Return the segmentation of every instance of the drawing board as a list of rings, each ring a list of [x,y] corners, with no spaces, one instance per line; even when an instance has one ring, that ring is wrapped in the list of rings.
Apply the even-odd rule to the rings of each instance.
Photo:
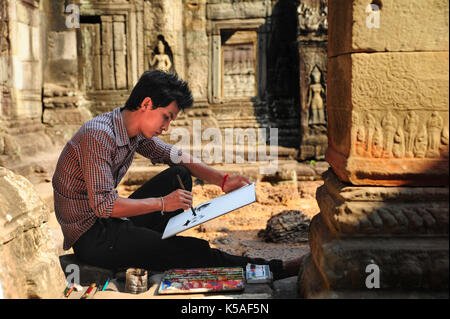
[[[162,239],[165,239],[215,218],[252,203],[256,201],[255,184],[252,183],[226,194],[203,203],[194,208],[195,212],[195,216],[191,209],[189,209],[171,218],[168,223],[163,234]]]

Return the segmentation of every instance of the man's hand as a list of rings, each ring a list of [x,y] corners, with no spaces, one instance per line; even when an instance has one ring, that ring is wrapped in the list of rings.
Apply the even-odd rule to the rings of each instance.
[[[169,212],[176,210],[182,208],[180,209],[186,210],[190,208],[192,204],[192,199],[193,197],[191,192],[185,190],[179,189],[178,189],[167,195],[163,197],[164,203],[164,211]]]
[[[228,176],[223,187],[224,192],[227,193],[246,185],[251,184],[249,180],[245,177],[240,175],[231,175],[233,176]]]

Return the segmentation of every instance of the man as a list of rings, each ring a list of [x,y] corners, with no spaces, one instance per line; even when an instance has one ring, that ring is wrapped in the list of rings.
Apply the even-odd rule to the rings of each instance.
[[[231,255],[210,247],[208,242],[196,238],[177,236],[162,240],[161,236],[169,219],[192,206],[192,175],[221,187],[225,193],[250,183],[245,177],[238,175],[229,176],[207,165],[161,140],[157,136],[168,129],[171,121],[175,120],[179,112],[192,106],[193,100],[188,84],[176,76],[159,71],[146,71],[134,88],[124,107],[98,116],[85,123],[66,145],[60,156],[53,178],[55,213],[64,235],[64,250],[73,249],[75,254],[80,260],[92,265],[111,269],[135,267],[159,271],[175,268],[226,266],[244,266],[248,263],[269,264],[276,278],[295,275],[298,270],[298,261],[284,263],[280,260],[264,260]],[[147,157],[154,163],[166,163],[171,166],[144,184],[128,198],[119,197],[116,188],[132,162],[135,152]],[[181,190],[176,175],[181,177],[186,190]],[[179,160],[178,166],[172,159]]]

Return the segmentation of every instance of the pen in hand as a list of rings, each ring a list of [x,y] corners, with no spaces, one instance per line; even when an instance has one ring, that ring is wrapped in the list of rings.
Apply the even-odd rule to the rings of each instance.
[[[185,188],[179,175],[177,173],[177,178],[179,182],[180,186],[184,191],[185,189]],[[197,216],[193,207],[192,208],[192,204],[190,207],[194,216]]]

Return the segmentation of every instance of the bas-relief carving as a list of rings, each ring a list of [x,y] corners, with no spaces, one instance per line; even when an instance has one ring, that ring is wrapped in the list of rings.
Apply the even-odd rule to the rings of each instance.
[[[449,90],[448,85],[448,71],[445,67],[448,63],[448,53],[440,52],[382,53],[378,52],[371,54],[363,53],[353,54],[348,56],[344,55],[330,59],[330,63],[338,63],[345,68],[350,67],[352,76],[351,85],[352,103],[355,108],[370,109],[375,105],[379,110],[383,109],[387,110],[395,106],[396,110],[406,111],[420,108],[427,110],[431,105],[433,110],[443,111],[448,109]]]
[[[256,55],[257,35],[256,31],[246,30],[234,30],[221,33],[222,67],[222,95],[224,98],[243,97],[251,97],[256,95],[256,64],[257,66]]]
[[[321,82],[322,75],[318,67],[316,65],[311,73],[312,82],[309,87],[308,96],[307,107],[309,110],[309,118],[308,125],[325,125],[326,121],[324,101],[323,97],[326,96],[325,90]]]
[[[224,97],[230,97],[253,96],[256,94],[255,89],[255,66],[253,44],[226,45],[223,46],[223,58],[224,62],[223,81],[223,93]]]
[[[319,0],[303,0],[297,7],[297,35],[296,39],[298,44],[299,66],[300,104],[301,104],[300,123],[300,139],[299,160],[313,159],[323,159],[328,145],[327,128],[326,102],[327,62],[327,1]]]
[[[172,51],[168,43],[165,41],[164,36],[160,35],[157,38],[157,45],[151,53],[148,59],[147,69],[154,69],[169,73],[174,72],[173,64],[172,59],[173,61],[173,56]]]
[[[426,124],[428,132],[428,146],[427,157],[435,157],[439,156],[439,148],[441,144],[441,139],[443,124],[443,120],[441,116],[436,112],[432,112],[431,115]]]
[[[328,28],[327,14],[328,15],[327,1],[320,1],[318,9],[303,3],[301,3],[297,8],[300,32],[315,32],[320,31],[327,32]]]
[[[362,157],[385,158],[429,158],[448,157],[448,125],[444,127],[444,121],[442,116],[436,111],[426,114],[425,117],[419,116],[416,111],[410,111],[402,118],[400,114],[394,115],[390,110],[386,113],[366,112],[365,114],[357,113],[353,113],[355,125],[353,141],[355,154]]]

